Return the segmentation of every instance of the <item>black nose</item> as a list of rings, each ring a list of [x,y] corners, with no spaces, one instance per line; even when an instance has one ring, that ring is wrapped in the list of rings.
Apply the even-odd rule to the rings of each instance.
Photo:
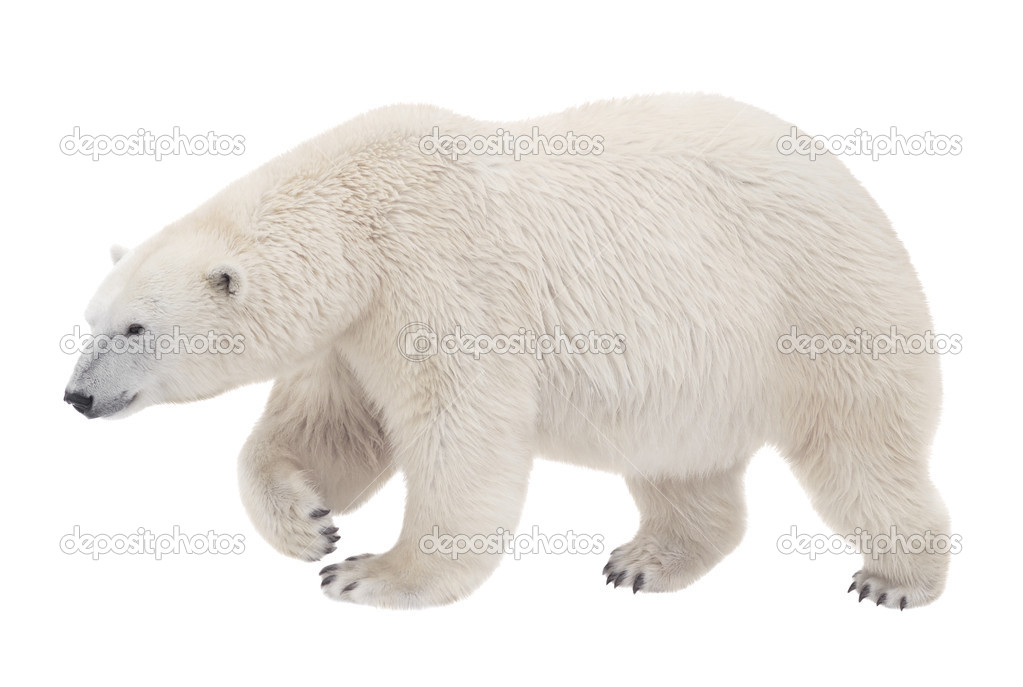
[[[93,396],[87,396],[69,391],[65,391],[64,398],[65,402],[72,405],[77,411],[83,414],[91,408],[93,401]]]

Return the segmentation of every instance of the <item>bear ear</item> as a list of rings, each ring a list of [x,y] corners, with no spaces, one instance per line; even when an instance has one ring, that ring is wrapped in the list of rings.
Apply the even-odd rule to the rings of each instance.
[[[243,292],[244,284],[244,278],[239,267],[233,264],[219,264],[211,269],[207,274],[207,278],[210,286],[217,295],[225,297],[237,297]]]
[[[131,250],[126,247],[118,244],[113,244],[110,249],[110,254],[113,264],[116,264]]]

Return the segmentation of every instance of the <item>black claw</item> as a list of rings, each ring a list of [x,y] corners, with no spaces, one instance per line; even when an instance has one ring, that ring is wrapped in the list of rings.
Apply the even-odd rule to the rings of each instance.
[[[323,517],[329,514],[331,512],[327,509],[316,509],[309,514],[312,519],[318,519]]]
[[[353,590],[357,587],[358,583],[358,581],[354,581],[347,585],[343,588],[341,593],[345,593]]]
[[[876,603],[877,606],[884,604],[887,598],[887,594],[886,593],[882,593],[879,597]]]
[[[319,573],[321,575],[334,572],[339,568],[339,564],[332,564],[324,567]]]
[[[611,583],[615,578],[618,574],[613,571],[607,575],[606,585]]]
[[[352,561],[359,560],[366,558],[370,556],[370,554],[361,554],[359,555],[354,555],[349,557],[344,560],[348,561]]]
[[[634,594],[641,590],[645,583],[644,573],[639,573],[634,580],[633,589]]]
[[[318,533],[325,535],[335,535],[338,531],[338,527],[325,527],[320,529]]]
[[[847,593],[854,591],[856,589],[857,583],[854,581],[850,586],[848,590],[847,589]]]
[[[325,556],[334,553],[336,550],[336,546],[331,545],[323,554]]]
[[[906,597],[902,597],[900,601],[900,611],[903,610],[907,607],[907,599]]]
[[[322,580],[321,583],[321,588],[326,586],[333,582],[336,578],[336,576],[332,575],[330,575]]]
[[[333,535],[326,538],[331,542],[333,543],[336,542],[340,540],[340,536],[338,535]]]
[[[617,588],[623,581],[628,574],[628,571],[623,571],[617,575],[617,576],[614,580],[614,587]]]
[[[869,583],[861,589],[859,596],[859,603],[870,594],[871,589]]]
[[[607,575],[610,571],[612,567],[612,563],[609,561],[604,567],[602,573],[602,575]]]

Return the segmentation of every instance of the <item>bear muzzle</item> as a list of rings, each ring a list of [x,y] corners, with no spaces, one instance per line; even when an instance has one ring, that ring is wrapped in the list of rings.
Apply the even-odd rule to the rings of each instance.
[[[74,392],[70,390],[65,390],[64,397],[64,402],[70,404],[80,413],[87,415],[91,409],[93,404],[93,396],[88,396]]]

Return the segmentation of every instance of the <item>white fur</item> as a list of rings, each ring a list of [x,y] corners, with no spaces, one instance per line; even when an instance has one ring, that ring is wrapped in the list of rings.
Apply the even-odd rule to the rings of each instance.
[[[343,562],[324,571],[325,592],[335,598],[381,606],[414,607],[450,602],[474,591],[499,563],[495,555],[427,556],[417,546],[424,533],[485,534],[516,527],[534,455],[618,472],[625,477],[643,515],[637,538],[611,555],[609,580],[650,591],[678,590],[696,580],[739,543],[746,522],[741,479],[751,454],[767,443],[784,453],[824,519],[839,532],[948,532],[945,509],[928,476],[927,455],[939,411],[940,373],[936,356],[783,355],[776,341],[792,327],[808,333],[928,331],[931,323],[919,282],[886,217],[838,160],[779,155],[775,143],[790,125],[757,109],[715,96],[659,96],[598,103],[525,122],[480,122],[431,107],[400,106],[374,111],[313,139],[245,177],[120,259],[88,309],[94,332],[117,333],[129,324],[244,334],[244,354],[80,363],[70,386],[119,416],[153,403],[194,400],[254,381],[276,379],[265,413],[241,453],[242,498],[258,530],[283,553],[311,560],[332,549],[333,533],[313,511],[347,512],[369,497],[396,468],[405,474],[408,496],[403,531],[392,551]],[[613,355],[439,355],[414,363],[401,356],[395,340],[405,324],[427,322],[435,331],[486,334],[589,332],[622,334],[627,350]],[[418,140],[436,127],[449,134],[529,133],[535,125],[541,133],[603,136],[601,155],[463,156],[456,161],[420,153]],[[872,599],[918,607],[942,591],[948,556],[898,553],[864,560]],[[235,289],[217,288],[226,273]]]

